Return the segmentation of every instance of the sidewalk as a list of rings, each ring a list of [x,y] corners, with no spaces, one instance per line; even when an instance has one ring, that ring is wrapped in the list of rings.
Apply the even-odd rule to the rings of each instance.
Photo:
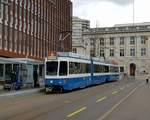
[[[44,87],[34,88],[23,89],[17,90],[7,91],[9,90],[3,90],[3,86],[0,85],[0,99],[13,97],[20,96],[25,96],[34,94],[38,93],[43,90],[44,90]]]

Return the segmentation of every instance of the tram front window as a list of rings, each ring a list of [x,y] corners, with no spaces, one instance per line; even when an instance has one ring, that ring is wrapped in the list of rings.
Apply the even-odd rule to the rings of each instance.
[[[64,76],[67,75],[67,62],[63,61],[61,61],[60,64],[59,74],[60,76]]]
[[[57,75],[58,62],[51,61],[53,62],[47,62],[46,65],[46,74],[49,75],[54,75],[52,76]]]

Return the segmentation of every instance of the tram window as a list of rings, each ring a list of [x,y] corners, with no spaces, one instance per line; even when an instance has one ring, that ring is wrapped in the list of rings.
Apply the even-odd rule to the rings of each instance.
[[[118,67],[110,66],[110,72],[119,72],[119,68]]]
[[[81,63],[81,73],[86,73],[87,72],[87,68],[85,63]]]
[[[67,62],[63,61],[60,62],[59,75],[62,76],[67,75]]]
[[[99,65],[94,65],[94,73],[99,73],[100,72]]]
[[[99,72],[102,73],[103,73],[104,69],[103,71],[103,66],[101,64],[99,67]]]
[[[104,72],[107,73],[109,72],[109,67],[108,66],[104,66]]]
[[[110,66],[110,72],[113,72],[113,68],[114,67]]]
[[[90,73],[90,64],[83,63],[71,62],[69,64],[69,74],[81,74]]]
[[[69,65],[69,73],[72,74],[77,74],[81,73],[81,67],[80,63],[74,62],[70,62]]]
[[[90,64],[86,64],[86,73],[90,73],[91,65]]]
[[[100,65],[101,71],[101,73],[105,73],[105,66],[104,65]]]
[[[115,72],[119,72],[119,68],[117,67],[115,67]]]
[[[46,74],[49,75],[57,75],[58,62],[47,62],[46,65]]]

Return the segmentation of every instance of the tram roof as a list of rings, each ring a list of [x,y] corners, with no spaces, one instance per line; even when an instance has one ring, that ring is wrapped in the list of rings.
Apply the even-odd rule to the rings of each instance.
[[[32,59],[28,58],[8,58],[0,57],[0,63],[5,64],[34,64],[32,65],[39,64],[44,64],[44,62],[42,61]]]
[[[57,54],[56,55],[48,56],[48,58],[46,59],[51,60],[57,59],[57,57],[65,57],[78,59],[89,60],[92,58],[89,56],[87,56],[80,54],[69,52],[57,52]],[[93,62],[94,61],[103,62],[104,64],[104,59],[100,58],[92,57]]]

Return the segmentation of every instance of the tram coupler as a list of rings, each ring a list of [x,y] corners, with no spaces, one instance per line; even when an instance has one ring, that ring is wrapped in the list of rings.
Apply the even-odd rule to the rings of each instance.
[[[51,92],[53,91],[53,87],[46,87],[45,89],[46,93]]]

